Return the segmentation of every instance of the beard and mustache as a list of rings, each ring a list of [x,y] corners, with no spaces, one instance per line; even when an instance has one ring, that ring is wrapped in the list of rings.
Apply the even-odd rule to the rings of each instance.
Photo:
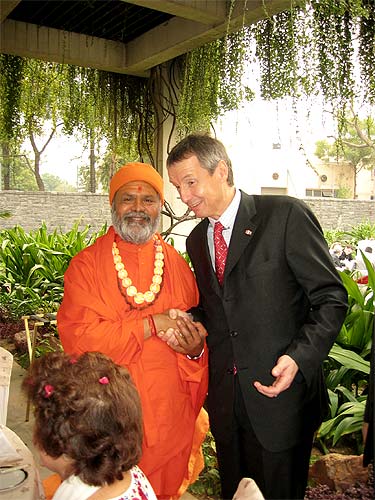
[[[150,240],[157,230],[160,222],[160,212],[153,220],[147,213],[140,211],[142,212],[133,211],[125,213],[122,217],[117,215],[116,210],[112,206],[112,224],[117,234],[125,241],[135,244],[143,244]],[[130,219],[135,218],[142,218],[142,221],[133,221]]]

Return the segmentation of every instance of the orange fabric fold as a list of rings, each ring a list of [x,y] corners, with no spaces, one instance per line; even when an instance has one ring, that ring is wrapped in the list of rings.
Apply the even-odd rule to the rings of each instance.
[[[43,486],[45,495],[45,500],[52,500],[53,497],[56,491],[60,485],[62,481],[60,476],[57,474],[53,474],[45,478],[42,482]]]
[[[206,397],[208,380],[207,350],[200,360],[194,361],[174,352],[168,345],[156,337],[144,340],[143,318],[150,314],[161,313],[173,307],[186,311],[198,303],[198,292],[193,274],[187,264],[174,248],[162,241],[165,263],[162,288],[154,303],[144,309],[132,309],[119,290],[111,250],[115,237],[125,267],[138,290],[144,291],[148,289],[153,275],[154,263],[154,249],[152,241],[141,246],[120,241],[111,227],[105,235],[72,259],[64,278],[64,297],[57,316],[59,334],[65,351],[79,354],[86,351],[99,351],[108,355],[116,362],[128,368],[139,391],[142,403],[144,426],[143,456],[139,464],[151,483],[159,498],[178,498],[180,486],[194,476],[189,471],[188,465],[200,455],[199,447],[202,441],[202,426],[197,430],[195,423]],[[204,412],[200,419],[208,419]]]

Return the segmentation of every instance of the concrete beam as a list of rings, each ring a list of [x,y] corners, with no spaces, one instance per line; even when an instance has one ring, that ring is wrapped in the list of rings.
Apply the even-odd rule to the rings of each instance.
[[[2,23],[16,6],[20,3],[21,0],[0,0],[0,23]]]
[[[241,0],[236,3],[230,19],[226,18],[218,24],[208,26],[177,17],[171,19],[162,25],[151,30],[127,44],[127,69],[132,72],[143,71],[194,49],[204,44],[224,36],[228,33],[240,30],[243,26],[252,24],[267,16],[273,15],[290,7],[290,0],[265,0],[263,7],[263,2],[258,0]]]
[[[16,55],[60,63],[64,63],[86,67],[90,67],[107,71],[132,74],[138,76],[148,76],[147,72],[141,70],[136,73],[126,72],[126,48],[124,44],[90,36],[48,28],[7,19],[1,26],[0,42],[1,52]]]
[[[237,0],[229,21],[226,16],[221,17],[221,9],[228,4],[222,0],[193,1],[183,0],[131,0],[135,3],[166,9],[176,12],[183,10],[185,16],[193,17],[193,4],[200,6],[197,15],[204,12],[203,4],[212,5],[205,12],[213,12],[215,4],[220,21],[208,25],[204,23],[180,17],[175,17],[126,44],[89,36],[6,19],[1,25],[0,44],[0,52],[68,64],[139,76],[147,77],[151,68],[223,36],[227,33],[236,31],[265,17],[289,8],[291,0]]]
[[[190,20],[209,25],[221,22],[226,18],[227,12],[227,2],[222,0],[217,1],[207,0],[122,0],[128,3],[144,7],[170,14],[174,16]]]

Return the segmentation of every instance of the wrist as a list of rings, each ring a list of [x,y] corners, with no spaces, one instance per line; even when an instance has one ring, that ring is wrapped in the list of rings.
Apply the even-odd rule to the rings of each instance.
[[[203,347],[200,353],[201,354],[199,354],[195,356],[189,355],[187,353],[186,357],[190,360],[197,360],[201,358],[203,356],[204,352],[204,347]]]
[[[147,318],[148,323],[150,332],[150,337],[155,336],[157,336],[157,332],[155,323],[152,315],[148,315]]]

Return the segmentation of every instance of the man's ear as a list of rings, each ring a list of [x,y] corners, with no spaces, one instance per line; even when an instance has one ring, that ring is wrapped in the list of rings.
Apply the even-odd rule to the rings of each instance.
[[[220,160],[217,165],[215,172],[217,172],[218,175],[221,180],[226,183],[228,179],[228,167],[225,161],[224,160]]]

